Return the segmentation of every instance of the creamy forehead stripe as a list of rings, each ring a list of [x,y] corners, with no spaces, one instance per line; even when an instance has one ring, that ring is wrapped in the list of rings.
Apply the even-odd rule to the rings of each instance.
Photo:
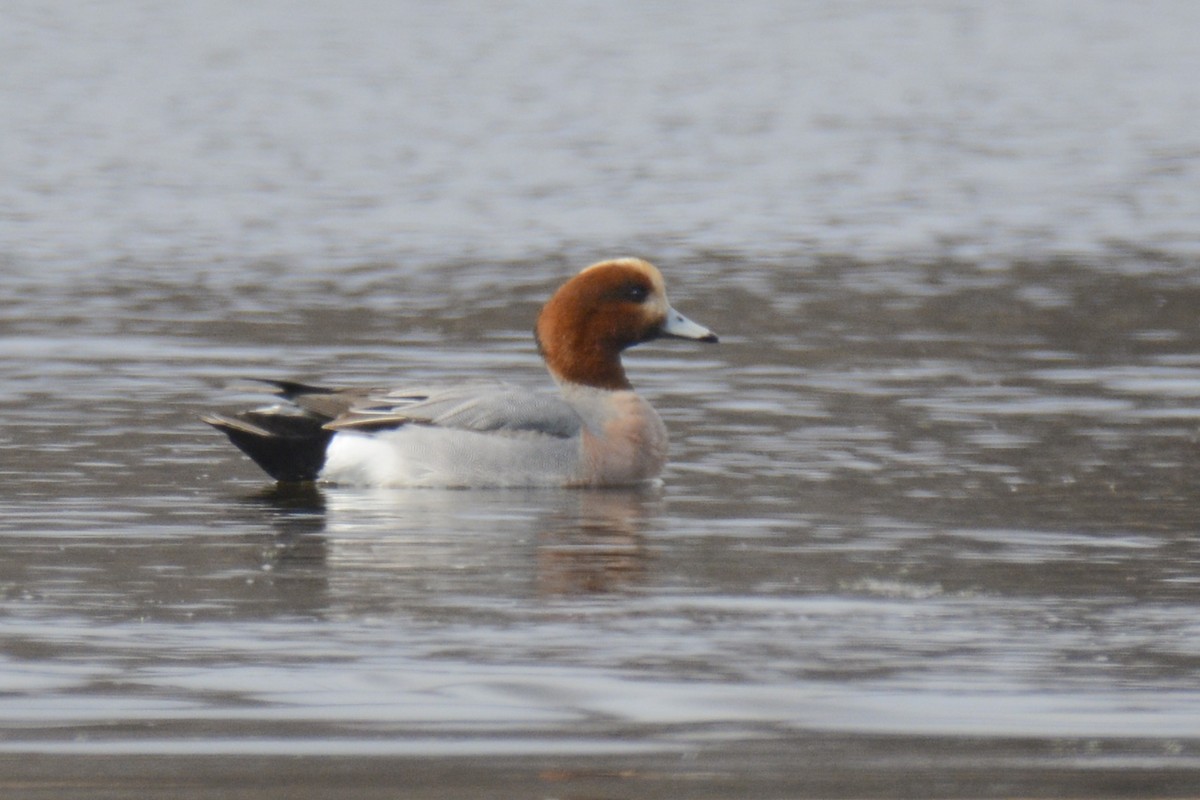
[[[598,268],[613,267],[623,267],[633,269],[644,274],[651,282],[655,292],[665,298],[665,283],[660,271],[652,264],[646,260],[634,257],[625,257],[607,260],[595,263],[581,270],[580,275]]]

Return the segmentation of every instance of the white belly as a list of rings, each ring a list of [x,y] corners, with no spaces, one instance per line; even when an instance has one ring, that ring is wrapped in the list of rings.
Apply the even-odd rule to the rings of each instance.
[[[406,425],[392,430],[370,433],[338,432],[330,442],[320,480],[332,483],[362,486],[488,487],[561,486],[578,482],[580,473],[580,439],[567,439],[532,433],[484,433],[419,425]]]

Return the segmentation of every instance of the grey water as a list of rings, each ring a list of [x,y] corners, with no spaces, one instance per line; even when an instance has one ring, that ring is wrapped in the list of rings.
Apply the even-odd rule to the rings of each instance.
[[[4,797],[645,797],[1174,797],[1200,794],[1200,227],[1200,50],[1194,46],[1200,7],[1182,2],[556,4],[199,2],[166,6],[125,0],[107,4],[10,2],[0,13],[0,783]],[[262,400],[238,383],[253,376],[370,384],[484,375],[547,386],[529,331],[540,304],[566,276],[596,259],[633,252],[659,263],[676,307],[722,335],[717,347],[658,341],[628,353],[630,380],[659,408],[673,439],[662,484],[615,491],[459,491],[276,487],[197,416]]]

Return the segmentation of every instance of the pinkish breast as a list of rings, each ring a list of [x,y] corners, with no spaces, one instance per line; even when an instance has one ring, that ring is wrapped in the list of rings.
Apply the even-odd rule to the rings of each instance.
[[[631,391],[613,393],[610,412],[598,425],[585,427],[582,439],[584,484],[596,486],[633,484],[655,477],[660,473],[666,461],[668,446],[667,431],[658,414],[646,401]]]

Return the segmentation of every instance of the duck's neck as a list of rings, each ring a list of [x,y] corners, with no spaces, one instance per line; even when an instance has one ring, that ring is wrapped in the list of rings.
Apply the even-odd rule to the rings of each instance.
[[[632,389],[618,354],[596,344],[543,341],[539,336],[538,343],[539,349],[551,373],[558,382],[615,391]]]
[[[613,391],[628,390],[632,388],[619,358],[588,358],[586,353],[567,361],[547,361],[548,368],[559,382]]]

